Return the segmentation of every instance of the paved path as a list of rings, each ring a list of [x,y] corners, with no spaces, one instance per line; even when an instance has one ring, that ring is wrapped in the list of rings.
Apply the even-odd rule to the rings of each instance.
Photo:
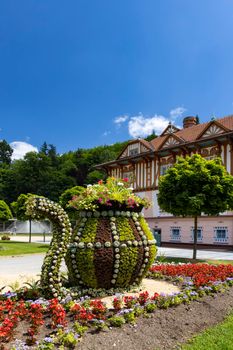
[[[0,288],[4,285],[9,284],[17,280],[22,284],[24,282],[31,279],[38,279],[43,261],[44,255],[46,254],[27,254],[29,255],[24,255],[1,257],[0,255]],[[211,251],[203,250],[197,250],[197,258],[200,259],[227,260],[233,260],[233,251],[227,251],[223,252],[210,250]],[[177,257],[192,258],[192,250],[190,249],[166,248],[160,247],[158,249],[158,255],[168,257]],[[17,241],[23,241],[28,242],[28,236],[11,236],[11,240]],[[43,236],[32,236],[32,242],[43,243]],[[51,237],[46,237],[46,243],[50,242]],[[63,265],[62,270],[65,271],[66,269],[65,265]]]
[[[45,254],[28,254],[26,255],[10,256],[4,257],[0,257],[0,286],[7,281],[11,281],[16,280],[21,281],[25,281],[25,279],[38,278]],[[200,259],[227,260],[233,260],[233,252],[227,252],[211,251],[201,250],[197,252],[197,258]],[[192,249],[163,248],[159,247],[158,250],[158,255],[162,256],[171,257],[179,257],[192,258]],[[63,265],[62,270],[65,271],[66,269],[65,265]]]
[[[227,251],[221,252],[223,251],[203,250],[198,250],[197,253],[197,259],[226,260],[233,260],[233,251]],[[193,250],[191,249],[170,248],[159,247],[158,250],[158,255],[169,257],[175,257],[192,258],[193,252]]]
[[[203,250],[198,250],[197,253],[197,258],[200,259],[226,260],[233,260],[233,251],[227,251],[221,252],[223,251]],[[192,249],[170,248],[159,247],[158,250],[158,254],[164,256],[162,255],[169,257],[177,257],[192,258]],[[51,239],[51,236],[46,236],[45,242],[43,242],[43,236],[32,236],[32,242],[39,243],[49,243]],[[11,240],[28,242],[28,236],[19,235],[17,236],[11,236]]]

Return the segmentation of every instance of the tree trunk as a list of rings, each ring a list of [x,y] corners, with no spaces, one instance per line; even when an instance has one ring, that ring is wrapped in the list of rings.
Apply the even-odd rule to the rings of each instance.
[[[198,235],[197,226],[197,219],[198,219],[196,215],[194,218],[194,233],[193,237],[194,241],[193,246],[193,259],[196,260],[197,250],[197,239]]]
[[[31,219],[29,219],[29,243],[31,243],[31,233],[32,235],[31,228]]]

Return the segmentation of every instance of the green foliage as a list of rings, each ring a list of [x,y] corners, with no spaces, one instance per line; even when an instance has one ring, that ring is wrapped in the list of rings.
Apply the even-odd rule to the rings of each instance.
[[[75,336],[75,335],[72,331],[66,332],[62,331],[64,330],[59,330],[57,334],[58,334],[58,338],[57,340],[61,346],[62,345],[63,345],[68,348],[71,349],[75,347],[76,344],[77,346],[78,340]]]
[[[154,311],[157,307],[155,303],[147,303],[145,306],[145,310],[148,314],[149,313],[155,312]]]
[[[117,217],[116,219],[116,223],[117,229],[119,232],[119,237],[120,241],[134,240],[135,239],[133,231],[129,223],[129,221],[127,218],[121,217]]]
[[[30,197],[37,196],[29,193],[27,194],[22,194],[16,199],[18,200],[12,203],[11,202],[11,206],[14,214],[18,220],[22,220],[23,221],[27,220],[31,218],[30,216],[26,214],[27,206],[27,202]]]
[[[148,135],[145,139],[146,141],[150,141],[157,137],[157,134],[156,136],[154,129],[152,133],[153,134]]]
[[[78,196],[71,201],[71,205],[78,210],[89,210],[93,211],[100,208],[104,206],[110,209],[116,207],[118,210],[122,205],[128,210],[132,209],[136,209],[141,206],[148,207],[149,203],[147,199],[143,199],[137,196],[133,192],[133,188],[131,188],[129,184],[128,179],[123,179],[123,180],[112,177],[108,177],[105,184],[102,180],[96,184],[92,186],[90,185]]]
[[[116,315],[108,319],[109,322],[112,327],[120,327],[124,324],[125,324],[126,321],[125,321],[124,317],[120,316],[116,316]]]
[[[154,238],[153,234],[150,229],[146,221],[143,217],[139,217],[138,220],[148,240],[153,240]]]
[[[148,268],[149,270],[149,268],[155,261],[155,259],[157,251],[157,247],[155,245],[151,245],[149,249],[149,254],[148,265],[147,263]]]
[[[47,197],[57,202],[62,193],[67,189],[76,186],[82,186],[89,183],[93,183],[98,179],[106,178],[106,174],[93,168],[95,165],[115,159],[122,150],[126,143],[119,143],[109,146],[101,146],[90,149],[80,149],[60,155],[56,151],[56,146],[44,142],[38,153],[34,152],[30,152],[25,155],[24,159],[10,161],[11,149],[5,140],[0,143],[0,198],[9,203],[16,201],[17,197],[22,193],[37,193],[38,195]]]
[[[88,242],[94,243],[96,235],[96,231],[98,222],[98,219],[96,218],[88,218],[84,227],[83,232],[82,230],[81,242],[90,243]]]
[[[84,249],[86,250],[77,249],[76,260],[79,273],[83,282],[88,286],[92,288],[97,288],[97,283],[95,271],[94,258],[94,249]]]
[[[219,159],[208,161],[199,155],[194,155],[191,157],[179,158],[176,164],[168,170],[166,174],[160,178],[158,200],[159,206],[165,211],[177,216],[201,216],[201,212],[208,215],[217,215],[221,212],[233,207],[233,177],[227,173],[225,167],[221,165],[221,160]]]
[[[0,200],[0,221],[6,221],[12,218],[12,214],[10,209],[8,205],[4,202],[6,201]]]
[[[77,267],[82,281],[88,286],[95,288],[97,287],[97,283],[95,271],[94,258],[94,249],[84,249],[80,248],[82,249],[77,249],[75,257],[77,263]],[[89,243],[95,243],[96,231],[98,222],[98,218],[88,218],[84,225],[80,242]],[[71,274],[70,279],[72,283],[77,283],[75,275],[73,270],[72,257],[71,259],[72,252],[69,250],[67,253],[66,261],[69,268]],[[75,230],[73,237],[75,237],[77,233],[81,227],[78,226]]]
[[[68,189],[63,192],[59,198],[59,203],[65,210],[69,210],[71,209],[69,205],[69,201],[73,199],[72,198],[81,194],[81,193],[84,189],[84,187],[80,186],[75,186],[73,187]]]
[[[134,324],[135,322],[135,315],[134,311],[129,311],[131,312],[124,313],[124,317],[126,321],[126,323]]]
[[[8,164],[8,166],[11,162],[11,157],[13,153],[13,151],[12,147],[8,144],[6,140],[2,140],[1,142],[0,140],[0,164]]]
[[[93,184],[99,181],[100,180],[105,180],[106,178],[106,173],[102,171],[98,170],[94,170],[90,172],[89,172],[86,178],[86,183],[89,184]]]
[[[79,195],[84,189],[84,187],[80,186],[75,186],[73,187],[68,189],[63,192],[59,198],[59,203],[66,211],[71,219],[77,219],[77,211],[74,207],[70,206],[69,202],[75,197]]]
[[[86,326],[81,325],[78,321],[75,321],[73,325],[73,328],[75,332],[81,336],[88,330],[88,327]]]
[[[116,286],[123,286],[125,287],[129,285],[138,259],[138,248],[136,247],[127,247],[127,249],[121,249],[121,256],[120,260],[119,273],[116,282]]]

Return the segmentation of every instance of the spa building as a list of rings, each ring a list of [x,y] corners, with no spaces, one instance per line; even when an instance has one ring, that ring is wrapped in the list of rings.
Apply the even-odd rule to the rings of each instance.
[[[170,123],[160,135],[149,142],[142,139],[130,141],[116,160],[98,165],[98,169],[104,169],[108,175],[120,178],[128,177],[138,195],[148,198],[153,204],[151,208],[144,210],[144,214],[160,246],[191,246],[193,242],[193,219],[188,217],[186,218],[176,217],[168,213],[164,212],[159,208],[157,200],[159,177],[165,174],[167,169],[175,163],[178,156],[184,157],[197,153],[209,160],[220,156],[223,164],[228,172],[233,175],[233,115],[222,118],[218,119],[213,118],[208,122],[197,125],[197,118],[192,116],[185,117],[183,121],[183,128],[181,129]],[[204,216],[198,219],[198,244],[199,248],[209,248],[213,247],[233,249],[233,212],[228,211],[223,213],[218,216]]]

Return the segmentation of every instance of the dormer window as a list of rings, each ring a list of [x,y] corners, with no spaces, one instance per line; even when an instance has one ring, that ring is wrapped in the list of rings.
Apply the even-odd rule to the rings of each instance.
[[[129,156],[133,156],[138,154],[139,152],[138,147],[134,148],[129,150]]]

